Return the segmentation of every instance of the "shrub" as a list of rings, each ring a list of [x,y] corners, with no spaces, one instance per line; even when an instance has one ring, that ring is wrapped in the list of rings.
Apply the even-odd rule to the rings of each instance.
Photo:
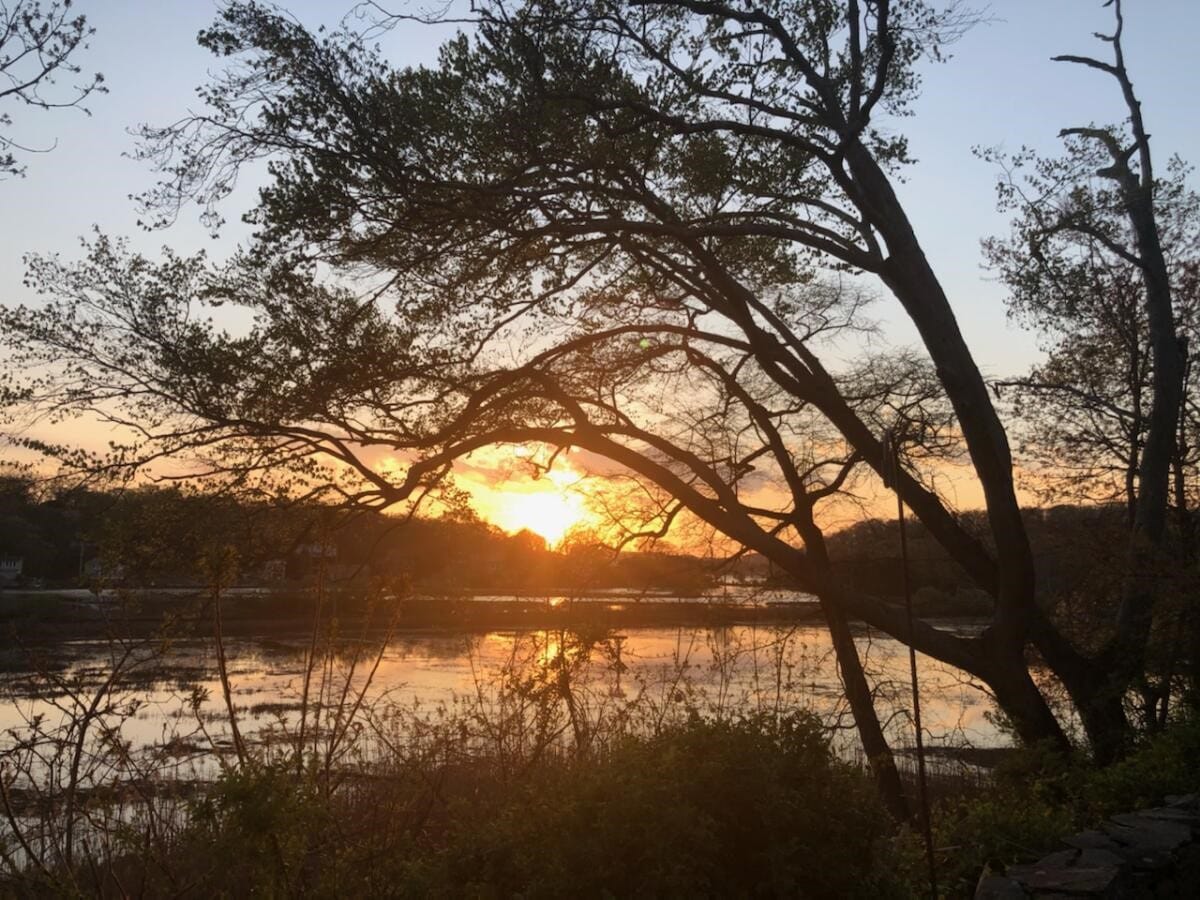
[[[833,759],[820,728],[805,716],[776,721],[760,718],[717,723],[694,719],[657,737],[626,740],[598,762],[550,766],[489,806],[458,817],[461,827],[413,885],[414,893],[439,895],[552,897],[563,896],[904,896],[903,854],[892,839],[893,829],[869,782],[858,772]]]
[[[960,798],[942,805],[936,814],[937,844],[942,850],[945,885],[953,891],[972,889],[985,864],[999,869],[1013,862],[1032,860],[1061,847],[1061,840],[1076,830],[1093,827],[1109,815],[1160,804],[1166,795],[1200,792],[1200,720],[1193,717],[1178,721],[1163,733],[1147,738],[1124,760],[1104,768],[1096,768],[1082,758],[1066,758],[1056,751],[1037,746],[1018,749],[995,771],[993,786],[980,796]]]
[[[323,793],[314,775],[262,766],[225,774],[209,797],[195,806],[189,826],[167,861],[174,881],[202,884],[207,895],[237,895],[252,885],[259,895],[380,895],[424,897],[789,896],[905,896],[910,855],[863,774],[833,758],[824,733],[813,718],[797,716],[780,720],[754,717],[725,723],[693,719],[653,737],[624,739],[594,759],[549,756],[527,762],[519,777],[505,777],[513,762],[476,758],[468,764],[417,773],[404,766],[352,789]]]
[[[1200,716],[1193,715],[1174,724],[1165,731],[1146,740],[1128,756],[1119,762],[1092,774],[1088,786],[1090,801],[1088,813],[1098,816],[1160,804],[1166,795],[1200,792]]]

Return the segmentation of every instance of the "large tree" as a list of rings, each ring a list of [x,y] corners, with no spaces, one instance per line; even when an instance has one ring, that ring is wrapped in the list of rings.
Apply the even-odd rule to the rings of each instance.
[[[1188,348],[1195,346],[1200,300],[1200,198],[1187,187],[1188,167],[1176,159],[1154,189],[1154,208],[1169,283],[1175,343],[1183,363],[1173,401],[1161,401],[1148,291],[1126,196],[1111,183],[1109,150],[1102,144],[1070,135],[1062,157],[1038,158],[1027,151],[1003,162],[1005,173],[1000,183],[1001,207],[1017,214],[1009,237],[985,241],[985,254],[1010,290],[1010,314],[1044,337],[1046,357],[1025,376],[996,383],[1016,412],[1033,487],[1049,498],[1079,503],[1121,503],[1134,541],[1152,541],[1160,545],[1154,567],[1144,566],[1141,580],[1180,591],[1195,557],[1193,518],[1197,485],[1197,397]],[[1169,534],[1162,520],[1151,535],[1141,534],[1145,453],[1160,402],[1176,403],[1169,455],[1170,503],[1160,495],[1158,517],[1169,506],[1175,526]],[[1171,688],[1168,680],[1139,687],[1161,720]],[[1163,483],[1168,472],[1159,462],[1153,476]],[[1097,629],[1112,636],[1108,622]]]
[[[238,478],[290,461],[330,458],[361,481],[349,498],[376,506],[403,502],[429,488],[457,458],[485,445],[519,442],[587,450],[616,462],[666,498],[644,531],[662,530],[682,508],[791,574],[820,597],[864,744],[899,814],[898,782],[847,623],[853,615],[985,682],[1026,740],[1066,741],[1024,659],[1031,628],[1050,658],[1074,666],[1067,681],[1097,747],[1124,721],[1093,714],[1089,663],[1037,609],[1032,556],[1016,498],[1006,431],[892,182],[908,160],[905,142],[889,126],[917,96],[916,68],[968,24],[956,8],[938,10],[919,0],[828,0],[800,3],[562,1],[475,5],[474,32],[447,43],[435,68],[394,70],[354,33],[312,34],[290,18],[253,3],[231,3],[201,41],[234,62],[206,91],[210,113],[146,132],[146,152],[169,176],[146,203],[167,221],[197,195],[215,208],[246,163],[268,157],[270,178],[250,219],[259,227],[247,253],[222,273],[208,274],[200,261],[127,259],[102,240],[82,267],[37,261],[32,276],[57,302],[4,315],[30,362],[68,368],[16,388],[13,397],[57,408],[94,407],[140,430],[142,444],[112,466],[203,448]],[[976,637],[907,621],[900,605],[848,591],[832,575],[820,525],[822,504],[862,471],[887,476],[932,535],[996,602],[991,625]],[[859,276],[875,278],[902,306],[917,327],[929,359],[839,371],[825,364],[832,334],[859,324]],[[959,441],[983,488],[988,534],[974,534],[934,490],[935,452]],[[195,313],[204,300],[246,305],[258,316],[250,332],[227,336]],[[386,476],[371,460],[381,447],[405,455],[401,476]],[[885,427],[910,453],[894,472]]]

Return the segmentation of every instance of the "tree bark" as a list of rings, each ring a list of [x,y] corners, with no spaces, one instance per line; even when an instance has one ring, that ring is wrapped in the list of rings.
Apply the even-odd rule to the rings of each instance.
[[[1129,563],[1118,614],[1116,636],[1102,654],[1107,664],[1103,696],[1123,696],[1134,683],[1145,678],[1146,656],[1159,589],[1168,506],[1170,466],[1178,444],[1176,427],[1183,395],[1184,355],[1176,329],[1170,279],[1157,222],[1153,160],[1141,108],[1126,69],[1122,40],[1124,22],[1121,0],[1114,0],[1116,27],[1112,36],[1099,36],[1113,48],[1112,64],[1088,57],[1060,56],[1056,60],[1079,64],[1107,73],[1118,82],[1128,115],[1130,145],[1123,147],[1121,137],[1108,130],[1091,127],[1063,129],[1062,136],[1074,136],[1098,142],[1104,147],[1113,163],[1095,173],[1116,183],[1136,245],[1136,260],[1143,280],[1152,365],[1152,399],[1138,475],[1138,494],[1129,544]],[[1139,166],[1136,173],[1130,164],[1135,155]]]
[[[797,516],[796,527],[806,546],[805,560],[823,582],[817,594],[835,651],[844,688],[870,768],[885,805],[898,821],[909,821],[913,814],[913,808],[906,797],[892,750],[882,729],[874,703],[874,698],[863,668],[847,617],[845,601],[838,595],[823,535],[813,520],[811,505],[806,498],[797,501]]]
[[[846,164],[858,197],[857,201],[884,239],[888,252],[881,277],[896,296],[919,331],[953,407],[983,492],[997,554],[996,611],[993,622],[996,637],[1008,645],[1010,654],[1022,654],[1034,600],[1034,574],[1033,559],[1013,483],[1011,454],[1005,430],[993,405],[988,388],[959,329],[952,308],[884,171],[856,138],[845,149]]]
[[[1035,613],[1032,637],[1044,660],[1066,689],[1078,714],[1094,758],[1098,763],[1106,764],[1120,757],[1128,744],[1129,726],[1123,703],[1124,689],[1113,690],[1103,658],[1095,659],[1084,656],[1057,630],[1041,610]]]
[[[874,703],[874,698],[863,668],[844,609],[838,602],[819,595],[820,604],[834,647],[845,692],[869,766],[882,799],[892,816],[899,821],[909,821],[913,815],[903,787],[892,750],[882,729]]]

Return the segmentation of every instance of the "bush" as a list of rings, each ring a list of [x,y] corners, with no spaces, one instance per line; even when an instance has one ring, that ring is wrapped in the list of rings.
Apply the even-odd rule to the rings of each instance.
[[[281,766],[251,764],[246,767],[228,770],[221,776],[210,793],[193,806],[189,827],[174,849],[167,867],[177,879],[181,869],[211,896],[235,896],[244,894],[249,884],[261,896],[295,896],[299,886],[307,884],[306,873],[315,864],[314,852],[331,823],[330,809],[320,795],[313,780]]]
[[[996,788],[983,797],[953,801],[942,806],[933,817],[936,824],[935,844],[940,848],[939,883],[948,896],[970,896],[981,871],[986,867],[1001,870],[1007,865],[1017,861],[1037,858],[1057,847],[1062,838],[1073,831],[1074,818],[1069,809],[1051,804],[1034,793]]]
[[[624,739],[595,760],[548,757],[528,763],[519,777],[505,778],[512,762],[481,759],[438,772],[397,772],[355,789],[323,794],[312,776],[263,766],[226,774],[212,794],[194,808],[191,823],[168,863],[177,879],[203,884],[206,894],[235,896],[252,884],[259,895],[377,895],[435,897],[777,896],[904,897],[910,856],[864,775],[832,757],[824,733],[813,718],[799,716],[777,721],[760,717],[720,723],[694,719],[655,737]]]
[[[938,846],[943,849],[943,878],[952,892],[972,889],[984,865],[999,869],[1016,861],[1029,861],[1062,847],[1061,840],[1075,831],[1096,826],[1105,816],[1161,804],[1166,795],[1200,792],[1200,720],[1194,717],[1174,723],[1167,731],[1147,739],[1121,762],[1097,769],[1081,757],[1069,759],[1042,746],[1019,749],[996,770],[994,784],[983,796],[960,798],[942,805],[935,816]]]
[[[1193,715],[1186,719],[1175,723],[1164,732],[1146,740],[1129,756],[1117,763],[1094,773],[1089,780],[1090,808],[1086,811],[1093,817],[1157,805],[1168,795],[1200,792],[1200,716]]]
[[[778,722],[757,718],[721,723],[694,720],[655,738],[627,740],[594,765],[576,763],[549,767],[491,805],[460,816],[462,827],[424,871],[415,893],[449,896],[904,896],[902,855],[892,840],[893,828],[872,787],[859,773],[833,759],[819,726],[806,717],[797,717]]]

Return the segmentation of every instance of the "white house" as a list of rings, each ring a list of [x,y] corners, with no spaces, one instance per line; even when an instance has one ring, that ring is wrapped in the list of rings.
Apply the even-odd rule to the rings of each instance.
[[[20,580],[23,570],[23,557],[6,556],[0,556],[0,585],[13,584]]]

